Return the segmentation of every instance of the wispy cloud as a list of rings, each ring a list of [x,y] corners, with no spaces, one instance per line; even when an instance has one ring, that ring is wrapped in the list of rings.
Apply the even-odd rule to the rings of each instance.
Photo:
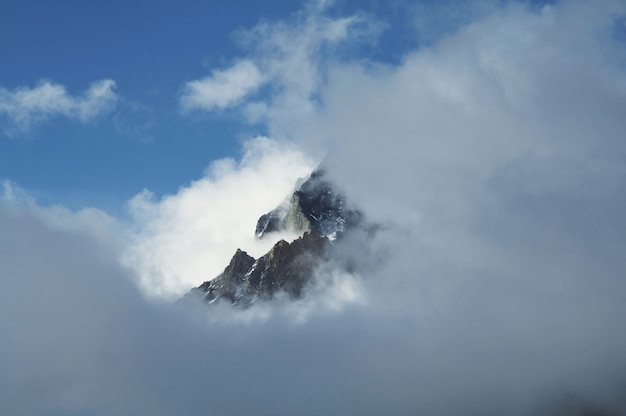
[[[100,115],[109,111],[114,107],[118,97],[114,90],[115,84],[113,80],[108,79],[95,82],[80,96],[73,96],[68,93],[63,85],[58,84],[48,81],[42,81],[35,87],[21,87],[11,90],[0,87],[0,120],[4,119],[3,128],[7,131],[24,131],[29,129],[34,125],[54,117],[64,117],[77,120],[83,123],[87,123]]]
[[[326,13],[334,2],[328,1],[308,2],[304,10],[296,15],[293,21],[283,22],[262,22],[250,29],[237,32],[237,40],[247,55],[230,68],[214,70],[209,77],[187,83],[180,102],[183,109],[217,110],[238,105],[252,122],[266,121],[270,118],[288,118],[312,110],[315,106],[315,94],[323,84],[326,59],[335,59],[339,56],[333,52],[340,48],[347,48],[365,41],[373,41],[384,26],[370,16],[359,14],[346,17],[331,18]],[[267,92],[260,97],[249,95],[263,85],[267,86]]]
[[[265,82],[260,71],[254,63],[248,60],[244,60],[236,63],[232,67],[222,70],[214,70],[211,75],[203,79],[189,82],[185,86],[184,93],[181,99],[181,107],[186,111],[195,109],[210,110],[222,110],[238,104],[246,97],[258,89]]]

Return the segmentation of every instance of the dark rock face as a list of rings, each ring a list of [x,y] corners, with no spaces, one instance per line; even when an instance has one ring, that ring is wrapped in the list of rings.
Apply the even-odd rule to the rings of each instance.
[[[305,287],[314,277],[316,270],[329,251],[333,249],[332,241],[362,223],[362,215],[359,211],[346,208],[346,201],[342,194],[333,189],[332,183],[325,178],[323,171],[317,170],[297,188],[286,202],[260,218],[256,227],[257,238],[262,238],[272,232],[286,230],[298,232],[303,235],[290,243],[282,240],[275,244],[269,252],[256,260],[241,250],[237,250],[230,263],[220,275],[192,290],[192,294],[201,296],[205,302],[210,303],[223,299],[239,307],[249,306],[257,299],[270,299],[279,292],[284,292],[295,299],[301,297]]]
[[[364,220],[361,212],[347,207],[346,199],[341,193],[335,190],[331,182],[327,180],[323,170],[316,170],[311,175],[291,196],[288,202],[283,204],[260,218],[256,227],[256,234],[259,239],[272,232],[286,230],[298,232],[313,230],[323,236],[335,237],[337,233],[341,233],[360,224]]]
[[[282,240],[275,244],[268,253],[256,260],[239,249],[222,274],[210,281],[204,283],[196,289],[201,291],[205,302],[211,303],[219,299],[226,299],[235,305],[244,307],[250,305],[256,299],[270,299],[279,291],[285,292],[293,298],[299,298],[302,294],[303,289],[313,276],[316,268],[322,258],[329,242],[327,238],[321,236],[314,231],[310,231],[291,243]]]
[[[199,288],[204,294],[204,300],[209,301],[215,300],[219,297],[224,297],[234,303],[237,297],[243,278],[255,263],[255,259],[243,251],[238,249],[232,259],[230,263],[220,275],[212,281],[208,281],[202,284]]]

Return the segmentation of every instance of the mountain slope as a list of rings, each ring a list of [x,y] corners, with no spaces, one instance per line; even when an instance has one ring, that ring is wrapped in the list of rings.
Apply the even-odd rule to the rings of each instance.
[[[287,201],[272,211],[260,217],[256,227],[256,234],[258,238],[262,238],[271,232],[287,230],[302,233],[312,229],[321,235],[333,239],[338,234],[362,224],[363,216],[360,211],[348,208],[344,195],[336,190],[331,182],[327,179],[324,171],[318,169],[312,173],[308,179],[300,184]]]
[[[342,193],[338,192],[322,170],[315,170],[306,181],[300,180],[295,190],[280,206],[259,218],[255,231],[257,238],[266,238],[274,232],[286,230],[299,233],[300,237],[290,243],[283,240],[278,241],[267,254],[255,259],[242,250],[237,251],[226,268],[220,275],[192,290],[192,294],[199,296],[208,304],[222,299],[239,307],[247,307],[257,299],[270,299],[278,293],[283,292],[294,298],[301,297],[304,289],[315,277],[316,270],[334,248],[334,240],[355,229],[363,223],[363,215],[360,211],[349,208],[346,200]]]

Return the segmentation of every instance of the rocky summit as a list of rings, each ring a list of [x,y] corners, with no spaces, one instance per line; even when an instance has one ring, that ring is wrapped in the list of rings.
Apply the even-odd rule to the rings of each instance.
[[[362,224],[363,216],[360,211],[349,208],[343,194],[335,189],[331,181],[327,179],[323,170],[317,169],[305,180],[299,180],[292,194],[278,207],[259,218],[255,231],[257,238],[266,238],[274,232],[287,230],[298,233],[300,237],[290,243],[284,240],[277,242],[268,253],[256,259],[241,250],[237,250],[228,265],[220,275],[191,290],[191,295],[200,296],[206,304],[218,301],[227,301],[238,307],[247,307],[258,299],[268,300],[281,292],[297,299],[301,297],[304,289],[314,278],[319,265],[333,250],[335,240]]]
[[[271,232],[286,230],[301,233],[311,230],[332,240],[340,233],[353,228],[362,223],[362,213],[357,210],[348,208],[344,195],[336,190],[332,183],[327,179],[324,171],[319,169],[312,173],[307,180],[297,185],[295,190],[288,199],[283,202],[280,206],[268,213],[261,216],[257,223],[256,230],[256,236],[261,239]]]

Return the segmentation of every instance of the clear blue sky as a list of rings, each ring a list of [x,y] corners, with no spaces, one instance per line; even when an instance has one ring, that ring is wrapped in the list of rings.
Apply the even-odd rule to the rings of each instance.
[[[178,187],[198,177],[211,160],[238,154],[241,140],[249,135],[263,133],[263,126],[247,126],[234,113],[207,114],[199,112],[181,114],[178,102],[181,89],[186,82],[208,75],[213,68],[228,66],[240,50],[233,36],[238,29],[251,27],[261,19],[278,20],[290,18],[303,4],[289,0],[265,2],[242,0],[223,2],[191,1],[162,2],[142,1],[42,1],[6,0],[0,3],[0,87],[10,93],[19,88],[35,88],[39,83],[47,81],[64,86],[70,96],[80,96],[95,80],[112,79],[116,82],[115,92],[120,99],[113,110],[86,123],[64,117],[49,117],[17,132],[0,131],[0,178],[12,181],[36,197],[40,203],[61,203],[76,207],[94,205],[110,209],[146,187],[159,194],[175,192]],[[405,49],[417,43],[403,2],[339,1],[331,12],[338,14],[346,14],[361,10],[373,14],[388,25],[377,44],[356,52],[377,60],[399,60]],[[0,123],[9,123],[0,113]]]
[[[2,54],[0,69],[0,86],[10,90],[24,86],[33,87],[41,80],[48,80],[64,85],[70,94],[80,94],[92,81],[109,78],[116,81],[116,91],[128,104],[93,123],[83,124],[61,118],[52,118],[15,137],[1,137],[0,142],[0,177],[11,180],[38,196],[43,201],[88,204],[95,202],[84,199],[107,197],[123,199],[147,187],[160,192],[172,192],[181,184],[197,177],[211,159],[233,154],[238,147],[236,123],[227,118],[182,116],[178,110],[177,96],[183,83],[206,74],[209,67],[229,59],[235,46],[229,34],[239,27],[253,24],[261,15],[288,15],[297,5],[293,2],[272,2],[272,8],[261,12],[254,1],[212,2],[200,1],[166,2],[3,1],[0,5],[0,50]]]

